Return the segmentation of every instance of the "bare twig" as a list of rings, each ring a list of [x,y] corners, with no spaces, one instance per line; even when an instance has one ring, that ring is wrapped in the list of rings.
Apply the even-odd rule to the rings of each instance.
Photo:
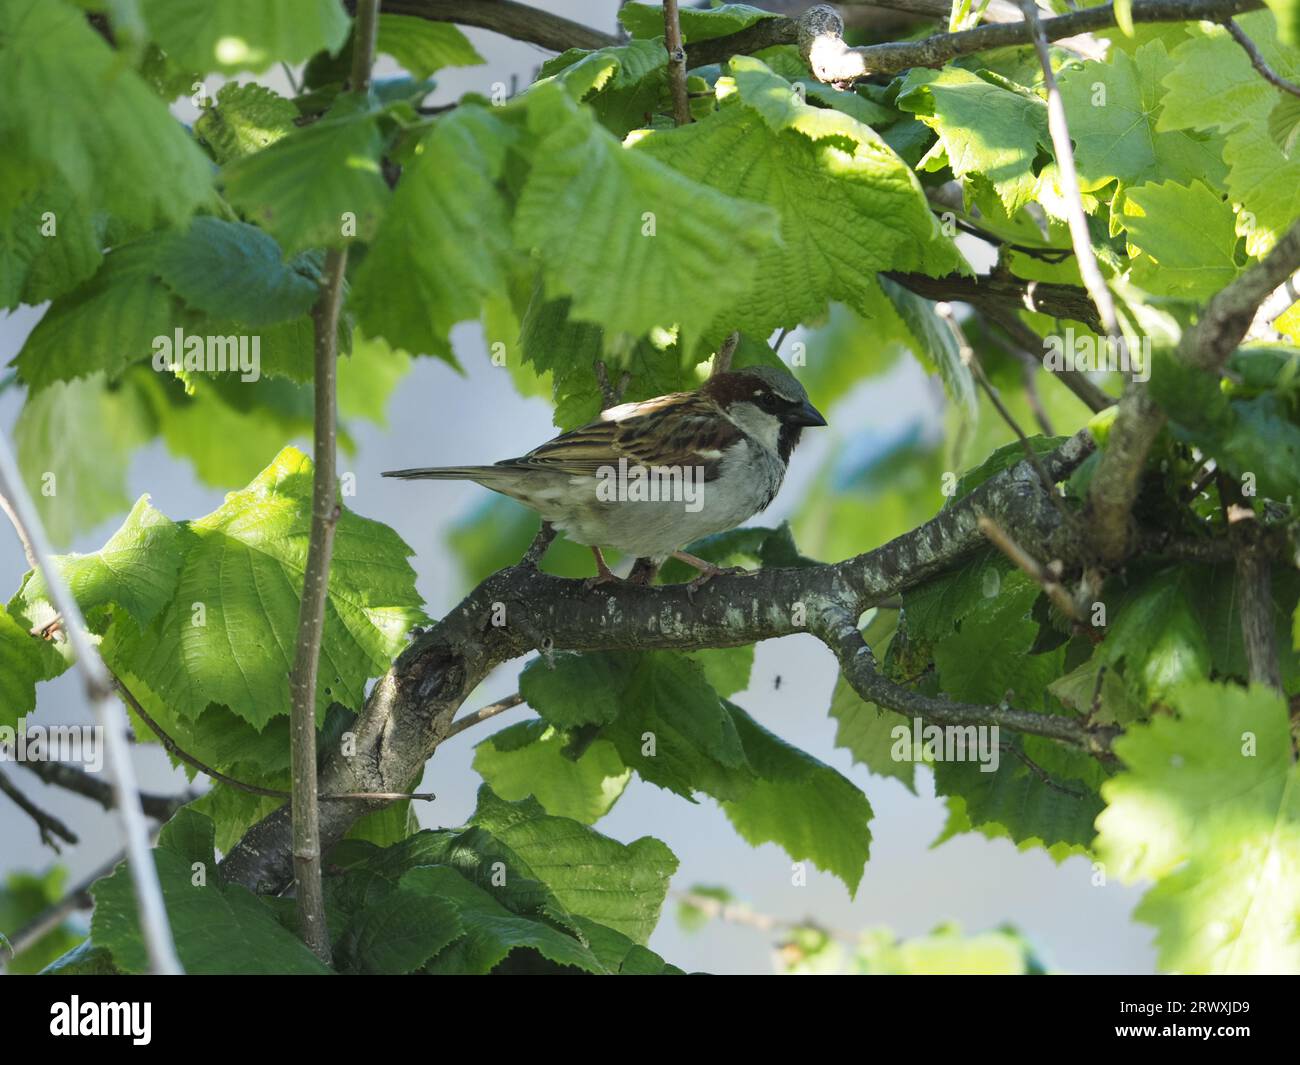
[[[79,841],[77,836],[58,818],[43,810],[28,798],[4,773],[0,770],[0,792],[7,796],[34,821],[37,827],[42,843],[51,847],[56,853],[60,853],[59,840],[75,846]]]
[[[90,908],[94,902],[89,890],[99,880],[111,874],[126,857],[125,852],[119,852],[67,891],[62,898],[48,907],[9,937],[11,952],[6,958],[0,950],[0,964],[6,964],[60,926],[75,910]]]
[[[739,343],[740,335],[737,330],[729,334],[720,347],[714,358],[710,376],[716,376],[723,373],[729,372],[732,360]]]
[[[6,440],[0,434],[0,495],[9,500],[6,510],[24,544],[38,564],[36,568],[43,574],[51,601],[63,618],[75,660],[85,682],[85,691],[105,736],[104,742],[131,865],[141,927],[152,971],[162,974],[178,974],[183,972],[174,946],[156,870],[150,851],[149,837],[126,737],[125,713],[115,697],[107,670],[88,634],[82,613],[53,560],[53,552]]]
[[[1042,356],[1044,344],[1043,338],[1019,318],[1013,309],[986,302],[978,307],[986,319],[996,324],[1006,335],[1010,343],[1020,349],[1030,362],[1045,369]],[[1049,371],[1049,375],[1058,380],[1095,414],[1114,404],[1115,400],[1101,389],[1084,373],[1070,368],[1057,371]]]
[[[1066,214],[1077,264],[1083,283],[1096,307],[1105,332],[1121,357],[1120,365],[1127,366],[1127,343],[1120,330],[1115,303],[1101,272],[1093,249],[1081,197],[1072,143],[1062,97],[1052,66],[1047,37],[1034,0],[1020,0],[1020,5],[1043,70],[1048,99],[1048,122]]]
[[[1045,770],[1033,760],[1012,741],[1008,740],[999,745],[1002,751],[1011,754],[1024,764],[1044,785],[1060,793],[1076,799],[1081,800],[1085,797],[1083,793],[1058,782]]]
[[[1235,480],[1220,471],[1217,481],[1228,524],[1230,540],[1236,550],[1236,569],[1235,594],[1250,682],[1267,685],[1280,693],[1284,692],[1275,630],[1270,558],[1261,541],[1261,528],[1257,516]]]
[[[1029,462],[1039,477],[1045,490],[1052,499],[1060,501],[1054,484],[1020,426],[988,379],[980,361],[968,341],[950,305],[945,302],[935,303],[935,312],[946,323],[956,342],[962,362],[970,368],[973,375],[986,394],[997,411],[1019,440]]]
[[[1144,386],[1130,380],[1110,430],[1107,443],[1092,480],[1088,502],[1089,522],[1098,557],[1104,561],[1116,561],[1127,551],[1132,530],[1131,514],[1151,446],[1165,423],[1165,415],[1155,405]],[[1244,336],[1261,302],[1300,267],[1300,222],[1296,222],[1263,259],[1247,269],[1209,301],[1197,323],[1183,334],[1177,353],[1182,362],[1209,372],[1218,372]]]
[[[1043,565],[1016,543],[995,521],[982,515],[979,520],[979,529],[1010,561],[1042,586],[1047,595],[1062,613],[1078,625],[1086,625],[1086,618],[1066,587],[1060,583],[1059,576],[1052,568]]]
[[[520,694],[516,693],[491,704],[485,706],[453,722],[447,733],[445,739],[455,735],[514,707],[521,705],[525,701]]]
[[[664,0],[663,6],[665,33],[665,47],[668,53],[668,76],[675,123],[679,126],[688,124],[692,121],[687,86],[686,54],[684,50],[680,26],[677,0]]]
[[[290,675],[291,706],[290,713],[293,800],[292,804],[297,913],[303,942],[327,965],[332,958],[325,914],[321,870],[316,742],[316,710],[317,678],[335,528],[340,515],[336,481],[337,411],[337,336],[348,251],[344,246],[327,251],[320,293],[312,312],[314,331],[314,422],[312,519],[295,647],[295,659]],[[376,40],[379,0],[358,0],[354,25],[354,51],[348,89],[356,95],[368,95]]]
[[[1256,45],[1232,18],[1227,18],[1221,22],[1233,38],[1247,54],[1254,69],[1266,80],[1282,91],[1300,97],[1300,87],[1279,75],[1269,64]]]
[[[54,761],[30,760],[18,763],[47,785],[58,787],[80,795],[97,803],[107,811],[116,807],[115,789],[108,783],[73,764]],[[140,792],[141,807],[147,816],[164,823],[182,806],[198,797],[197,791],[171,796]]]
[[[594,371],[602,397],[602,410],[608,409],[620,403],[632,376],[630,371],[623,371],[616,385],[610,382],[607,366],[603,359],[597,359],[594,364]]]

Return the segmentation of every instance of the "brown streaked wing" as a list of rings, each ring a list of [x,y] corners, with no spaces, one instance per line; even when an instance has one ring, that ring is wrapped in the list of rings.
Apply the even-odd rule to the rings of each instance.
[[[616,408],[616,419],[595,421],[552,439],[520,458],[503,464],[523,467],[544,468],[577,474],[593,474],[601,466],[616,465],[621,458],[643,466],[704,466],[706,481],[716,476],[721,453],[740,438],[740,431],[706,398],[696,393],[679,393],[659,397],[636,404],[628,404],[626,414]]]

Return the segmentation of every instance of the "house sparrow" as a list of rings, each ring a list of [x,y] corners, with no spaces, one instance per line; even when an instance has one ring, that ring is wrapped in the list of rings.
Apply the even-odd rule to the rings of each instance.
[[[697,391],[674,393],[605,409],[596,421],[560,435],[520,457],[485,466],[434,467],[389,471],[382,476],[409,479],[468,479],[522,502],[576,543],[591,547],[599,574],[591,583],[615,580],[600,549],[610,546],[632,556],[650,559],[655,568],[671,555],[701,571],[698,584],[724,571],[681,549],[699,538],[737,527],[770,504],[782,484],[790,456],[805,427],[827,425],[795,378],[773,367],[751,367],[710,377]]]

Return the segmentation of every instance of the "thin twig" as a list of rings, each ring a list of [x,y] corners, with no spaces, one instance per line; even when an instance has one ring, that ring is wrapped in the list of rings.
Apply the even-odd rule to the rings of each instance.
[[[1275,630],[1270,558],[1261,545],[1262,531],[1256,513],[1242,493],[1237,481],[1220,471],[1217,481],[1229,531],[1229,537],[1236,550],[1235,602],[1240,616],[1240,625],[1250,681],[1268,686],[1278,693],[1284,692]]]
[[[665,32],[665,47],[669,55],[668,74],[675,123],[679,126],[688,124],[692,121],[687,86],[687,67],[680,26],[677,0],[664,0],[663,5]]]
[[[521,705],[524,701],[521,695],[515,693],[496,702],[485,706],[453,722],[444,739],[448,739],[455,735],[514,707]]]
[[[320,293],[312,312],[314,331],[314,415],[312,519],[295,645],[295,659],[290,675],[291,709],[292,818],[297,911],[300,934],[309,948],[328,966],[332,956],[325,911],[321,873],[316,738],[317,680],[335,528],[340,515],[336,479],[337,411],[337,337],[348,251],[346,246],[327,251]],[[368,97],[376,42],[379,0],[358,0],[349,88],[353,95]]]
[[[1040,781],[1053,790],[1079,800],[1085,798],[1083,793],[1062,784],[1052,778],[1049,773],[1040,766],[1033,760],[1012,741],[1005,741],[999,745],[1002,752],[1011,753],[1027,767]]]
[[[987,377],[981,363],[969,343],[949,304],[942,302],[935,304],[935,312],[946,323],[956,342],[962,362],[970,368],[974,377],[984,391],[999,414],[1012,430],[1020,442],[1028,460],[1034,469],[1050,498],[1059,506],[1059,495],[1053,482],[1017,421],[1002,401],[1000,396]]]
[[[1022,368],[1022,383],[1029,406],[1042,433],[1048,436],[1055,436],[1052,422],[1039,393],[1037,383],[1037,372],[1039,367],[1033,359],[1022,353],[1020,356]]]
[[[819,931],[831,938],[855,946],[860,945],[861,937],[848,931],[829,928],[811,920],[798,921],[768,915],[754,910],[746,904],[729,902],[693,892],[681,892],[675,891],[671,894],[682,904],[698,910],[706,917],[767,932],[787,930],[791,931],[807,929]]]
[[[112,684],[97,648],[90,639],[81,611],[53,560],[53,551],[6,440],[0,433],[0,494],[10,502],[6,509],[21,539],[29,548],[44,579],[53,605],[67,622],[65,628],[93,710],[104,735],[104,741],[131,865],[141,928],[152,972],[167,975],[180,974],[183,970],[177,956],[150,847],[148,832],[126,736],[125,712],[114,695]]]
[[[620,403],[632,376],[630,371],[623,371],[616,385],[610,382],[607,366],[603,359],[597,359],[594,364],[594,371],[602,397],[602,410],[606,410]]]
[[[1072,143],[1062,97],[1052,66],[1047,37],[1039,18],[1035,0],[1020,0],[1020,6],[1038,54],[1048,95],[1048,123],[1076,262],[1085,287],[1097,309],[1104,331],[1116,348],[1122,366],[1129,366],[1127,343],[1120,330],[1115,303],[1101,272],[1092,245],[1081,197]]]
[[[48,907],[9,937],[11,952],[7,958],[0,954],[0,963],[7,964],[52,931],[59,927],[74,911],[91,907],[94,903],[89,889],[99,880],[110,875],[127,856],[123,850],[101,865],[66,892],[62,898]]]
[[[107,811],[116,807],[115,791],[109,783],[73,764],[55,761],[26,760],[19,764],[47,785],[58,787],[96,802]],[[198,797],[198,792],[187,792],[172,796],[141,792],[140,797],[142,807],[146,816],[165,823],[182,806]]]
[[[1041,564],[1012,539],[996,522],[982,514],[978,520],[980,531],[1014,564],[1041,585],[1051,600],[1063,614],[1078,625],[1085,625],[1086,618],[1069,592],[1060,582],[1057,574],[1050,568]]]
[[[732,331],[720,347],[714,358],[710,376],[715,376],[730,371],[732,360],[739,343],[740,335],[738,331]]]
[[[75,846],[79,841],[77,836],[58,818],[43,810],[28,798],[4,773],[0,770],[0,792],[6,795],[21,809],[30,816],[37,826],[42,843],[51,847],[56,853],[60,853],[59,840]]]
[[[985,303],[978,308],[985,318],[998,326],[1005,334],[1009,343],[1019,348],[1034,363],[1045,368],[1042,358],[1043,338],[1019,318],[1013,310]],[[1115,400],[1096,385],[1085,373],[1070,368],[1057,371],[1047,371],[1051,377],[1057,379],[1094,413],[1101,411],[1114,404]]]
[[[1254,69],[1266,80],[1282,91],[1300,97],[1300,87],[1279,75],[1269,64],[1253,41],[1232,18],[1226,18],[1222,23],[1233,38],[1247,54]]]

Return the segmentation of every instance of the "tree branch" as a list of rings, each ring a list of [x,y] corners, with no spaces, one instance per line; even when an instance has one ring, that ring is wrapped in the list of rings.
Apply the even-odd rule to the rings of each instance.
[[[345,246],[327,251],[320,294],[312,311],[314,330],[314,421],[312,518],[293,663],[290,675],[291,708],[292,822],[297,914],[304,943],[327,965],[331,960],[330,940],[326,923],[322,883],[316,740],[316,701],[318,669],[335,529],[340,513],[336,492],[337,400],[337,332],[348,252]],[[354,25],[354,44],[348,91],[367,98],[376,41],[379,0],[358,0]]]
[[[1284,78],[1272,69],[1256,45],[1232,18],[1226,18],[1222,23],[1236,42],[1246,53],[1256,71],[1266,80],[1284,92],[1300,97],[1300,87]]]
[[[678,12],[678,0],[664,0],[663,5],[665,32],[665,47],[668,53],[668,71],[675,123],[679,126],[688,124],[692,121],[687,86],[686,54],[683,45]]]
[[[1156,406],[1143,382],[1129,381],[1090,487],[1087,510],[1099,560],[1112,563],[1126,554],[1132,534],[1131,515],[1148,454],[1165,421],[1165,415]],[[1260,303],[1300,267],[1300,222],[1295,223],[1266,257],[1249,268],[1210,300],[1197,324],[1182,335],[1177,356],[1188,365],[1210,372],[1218,372],[1244,336]]]
[[[106,810],[113,810],[118,803],[114,788],[108,783],[72,764],[48,761],[25,761],[20,764],[47,785],[58,787],[80,795],[97,803]],[[172,796],[141,792],[140,797],[142,809],[147,816],[161,822],[166,822],[181,807],[199,796],[195,791]]]
[[[356,754],[330,756],[322,769],[322,782],[329,792],[399,790],[418,775],[451,728],[455,712],[494,667],[535,650],[692,649],[746,645],[760,640],[809,631],[826,639],[840,615],[851,616],[933,578],[986,545],[977,521],[981,512],[1016,530],[1021,544],[1040,557],[1073,560],[1082,553],[1028,462],[996,475],[925,524],[883,546],[838,563],[794,569],[765,569],[743,577],[719,576],[692,592],[684,585],[645,588],[623,583],[593,593],[583,581],[558,578],[537,570],[533,550],[520,563],[490,576],[441,621],[417,637],[375,686],[355,724]],[[256,890],[279,890],[288,878],[293,836],[283,807],[253,827],[223,861],[223,877]],[[932,699],[924,709],[946,721],[1002,724],[1084,744],[1086,750],[1103,749],[1106,737],[1089,739],[1059,718],[999,708],[971,707]],[[321,811],[321,839],[326,848],[339,839],[357,818],[384,804],[360,801],[331,804]],[[1083,431],[1040,460],[1054,481],[1062,480],[1093,451],[1092,438]],[[911,692],[872,686],[873,701],[908,711],[918,709]],[[493,625],[504,607],[507,625]]]
[[[126,741],[127,722],[97,648],[91,641],[82,614],[54,561],[52,548],[14,460],[7,440],[0,434],[0,495],[8,499],[7,511],[20,538],[38,563],[55,609],[62,615],[77,667],[82,674],[86,694],[103,733],[115,798],[126,840],[143,939],[153,972],[170,976],[183,972],[175,949],[154,862],[134,769]]]
[[[42,843],[51,847],[57,855],[60,851],[58,840],[75,846],[79,842],[78,837],[58,818],[39,807],[9,780],[8,776],[0,770],[0,792],[7,796],[35,822]]]
[[[558,53],[571,48],[597,49],[620,44],[619,38],[555,14],[511,0],[389,0],[384,5],[385,13],[409,15],[440,22],[450,22],[489,30],[510,38],[535,44]],[[350,9],[358,6],[354,0],[348,4]]]

